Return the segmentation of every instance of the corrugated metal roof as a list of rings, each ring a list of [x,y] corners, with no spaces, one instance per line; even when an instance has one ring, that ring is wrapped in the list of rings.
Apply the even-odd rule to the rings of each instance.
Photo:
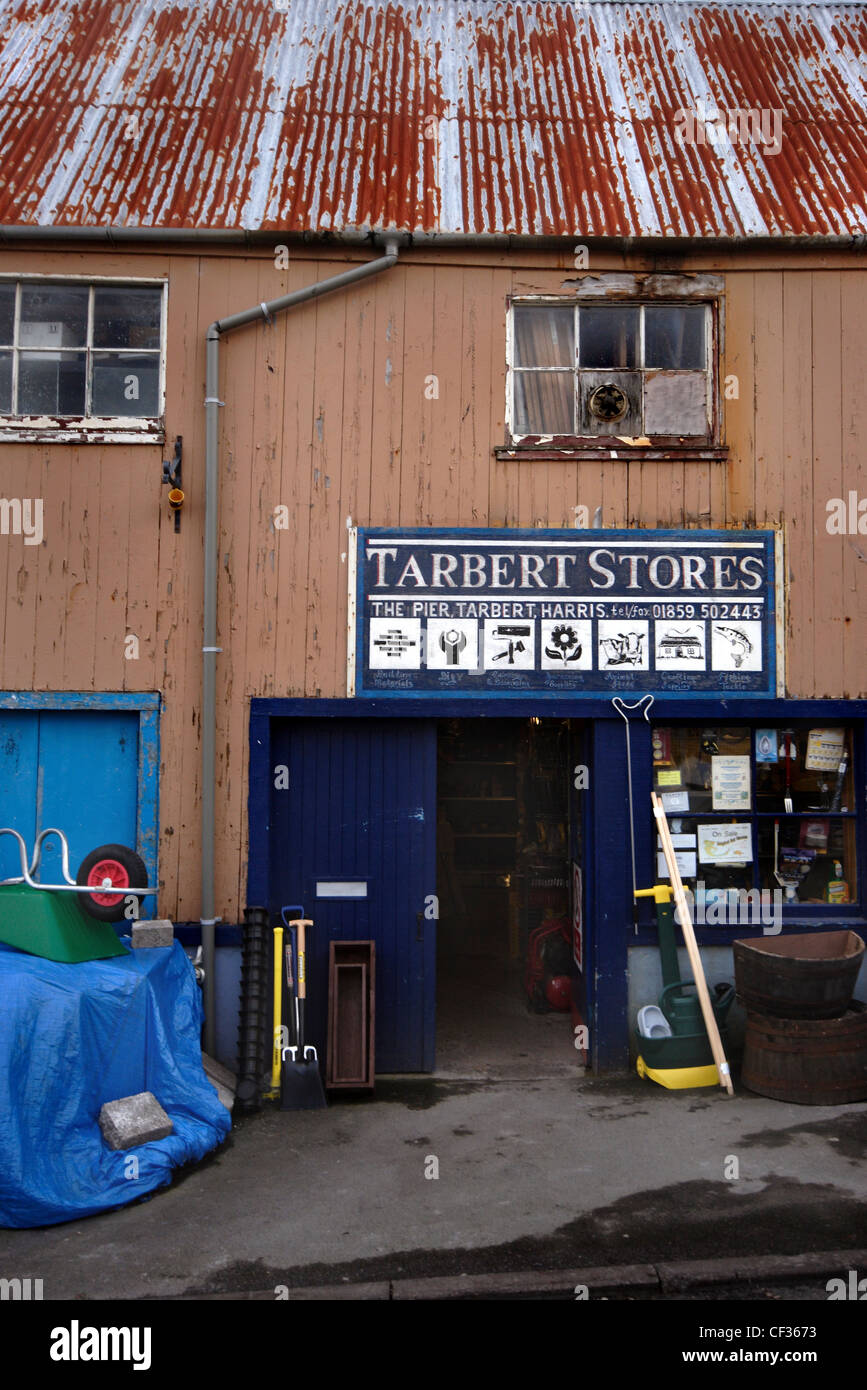
[[[365,226],[410,230],[591,236],[849,235],[867,229],[867,128],[865,124],[866,10],[861,4],[744,4],[474,3],[464,0],[0,0],[0,224],[326,230]],[[679,143],[684,111],[704,115],[704,143]],[[765,111],[765,135],[737,127],[737,112]],[[774,111],[782,112],[782,147],[774,149]],[[711,135],[727,124],[731,132],[712,144]]]

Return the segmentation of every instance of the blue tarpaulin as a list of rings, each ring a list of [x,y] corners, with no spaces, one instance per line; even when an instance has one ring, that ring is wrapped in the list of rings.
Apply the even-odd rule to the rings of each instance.
[[[203,1071],[200,1042],[202,1004],[193,966],[177,940],[171,947],[140,949],[122,957],[76,964],[57,963],[0,946],[0,1226],[23,1227],[56,1224],[124,1205],[170,1182],[173,1169],[201,1158],[226,1138],[232,1120]],[[175,1132],[167,1138],[124,1151],[112,1151],[103,1139],[97,1120],[103,1103],[150,1090],[169,1115]]]

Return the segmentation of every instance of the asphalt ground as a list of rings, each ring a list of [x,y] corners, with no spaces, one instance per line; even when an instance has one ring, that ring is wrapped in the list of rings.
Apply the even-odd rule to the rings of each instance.
[[[0,1270],[42,1277],[46,1298],[82,1300],[200,1298],[322,1286],[393,1285],[405,1280],[493,1275],[856,1251],[867,1248],[867,1104],[811,1108],[772,1101],[738,1089],[732,1100],[716,1088],[671,1093],[635,1076],[608,1080],[556,1075],[532,1079],[462,1080],[425,1077],[382,1078],[372,1098],[342,1099],[321,1112],[283,1112],[273,1106],[238,1120],[223,1147],[144,1202],[75,1222],[32,1230],[0,1231]]]

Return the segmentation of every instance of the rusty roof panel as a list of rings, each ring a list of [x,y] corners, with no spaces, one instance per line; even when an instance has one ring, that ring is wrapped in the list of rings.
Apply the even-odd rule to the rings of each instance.
[[[0,225],[199,227],[321,231],[364,226],[410,230],[592,236],[854,235],[867,229],[867,126],[865,120],[867,12],[861,4],[812,3],[714,4],[504,3],[498,0],[19,0],[0,0]]]

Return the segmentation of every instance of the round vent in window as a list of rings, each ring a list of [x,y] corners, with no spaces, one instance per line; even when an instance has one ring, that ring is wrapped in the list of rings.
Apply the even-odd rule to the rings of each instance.
[[[616,385],[612,383],[606,383],[596,388],[589,397],[588,406],[592,415],[599,420],[605,422],[615,422],[623,418],[628,408],[628,401],[624,392]]]

